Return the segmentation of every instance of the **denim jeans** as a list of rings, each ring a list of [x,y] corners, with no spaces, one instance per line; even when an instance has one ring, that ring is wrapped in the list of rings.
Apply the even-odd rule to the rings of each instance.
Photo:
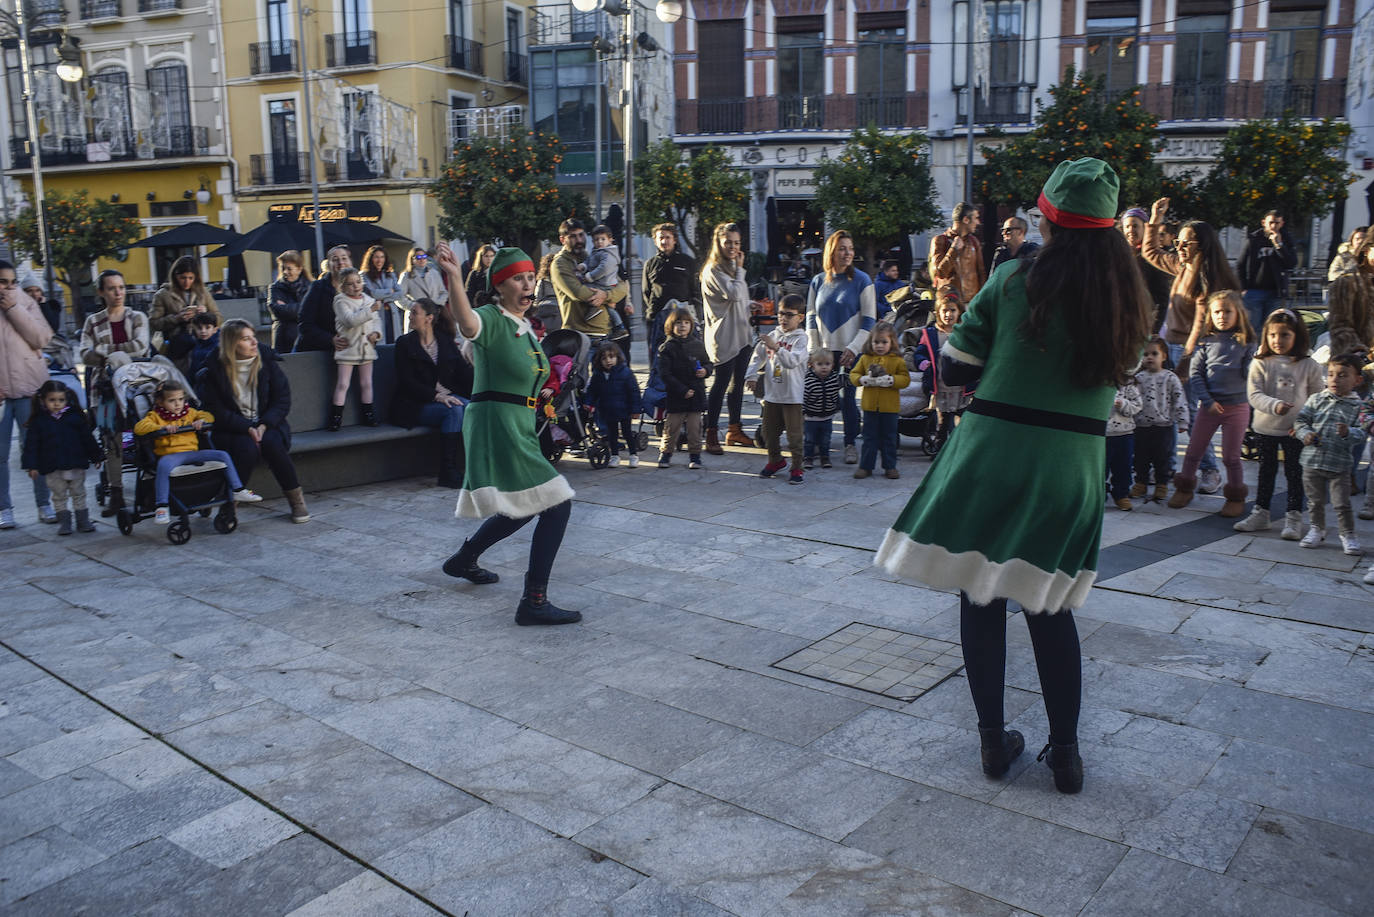
[[[1261,331],[1265,320],[1270,313],[1284,304],[1277,291],[1254,289],[1243,291],[1242,297],[1252,328],[1257,336]]]
[[[1189,409],[1190,423],[1190,431],[1195,423],[1198,407],[1198,400],[1191,390],[1191,387],[1185,379],[1183,386],[1186,401]],[[1214,453],[1209,441],[1207,447],[1202,453],[1199,467],[1205,471],[1217,471],[1218,467]],[[1171,343],[1167,345],[1171,362],[1177,367],[1183,358],[1183,346]],[[1174,431],[1171,441],[1170,454],[1176,461],[1177,451],[1177,430],[1171,426]]]
[[[446,434],[461,432],[466,402],[451,407],[435,402],[429,402],[422,406],[417,419],[418,425],[439,429],[441,433]]]
[[[831,441],[833,434],[833,418],[829,418],[822,420],[805,419],[803,424],[804,430],[804,457],[809,458],[817,457],[825,459],[829,458]]]
[[[0,511],[13,509],[9,485],[9,461],[14,427],[18,428],[21,455],[26,436],[26,427],[32,408],[32,398],[4,398],[3,411],[0,415]],[[50,492],[44,476],[40,475],[32,480],[36,507],[44,506],[50,501]]]
[[[225,470],[232,491],[242,490],[243,485],[238,475],[231,457],[227,452],[220,450],[199,450],[195,451],[172,453],[160,457],[157,462],[155,484],[155,505],[165,506],[169,503],[170,480],[171,471],[181,466],[213,460],[223,462],[226,466]]]
[[[856,388],[849,380],[849,370],[841,367],[840,359],[843,351],[832,351],[835,369],[842,376],[841,399],[841,413],[843,418],[844,446],[854,445],[861,431],[862,415],[856,399]]]
[[[894,412],[863,411],[863,442],[859,463],[860,467],[872,471],[880,451],[883,468],[887,470],[896,468],[897,460],[898,426],[899,414]]]
[[[1106,458],[1110,492],[1114,501],[1126,497],[1130,492],[1134,441],[1131,433],[1106,437]]]

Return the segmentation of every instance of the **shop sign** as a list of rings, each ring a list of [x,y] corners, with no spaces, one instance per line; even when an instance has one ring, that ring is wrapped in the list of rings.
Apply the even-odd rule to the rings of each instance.
[[[779,197],[814,197],[816,186],[813,170],[805,169],[780,169],[775,171],[774,178],[774,194]]]
[[[1210,162],[1216,160],[1220,155],[1223,142],[1222,137],[1173,137],[1167,139],[1154,158],[1162,160],[1177,160]]]
[[[728,149],[736,165],[761,165],[765,166],[811,164],[829,160],[833,154],[837,156],[842,145],[783,145],[773,146],[757,145],[745,147],[732,147]]]
[[[340,202],[321,203],[319,219],[321,223],[349,219],[361,222],[380,222],[382,209],[380,203],[374,200],[351,200]],[[273,221],[311,223],[315,222],[315,211],[312,202],[272,204],[268,209],[268,219]]]

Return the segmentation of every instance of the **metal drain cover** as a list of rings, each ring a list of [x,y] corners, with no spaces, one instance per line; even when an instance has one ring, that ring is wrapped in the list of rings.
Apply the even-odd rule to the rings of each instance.
[[[962,650],[958,643],[856,622],[852,622],[828,636],[774,663],[772,667],[900,700],[914,700],[963,668]]]

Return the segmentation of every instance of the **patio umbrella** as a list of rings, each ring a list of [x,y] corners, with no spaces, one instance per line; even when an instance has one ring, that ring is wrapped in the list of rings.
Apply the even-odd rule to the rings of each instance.
[[[203,222],[188,222],[134,243],[129,247],[191,247],[205,245],[223,245],[230,244],[241,237],[233,230],[212,226]]]
[[[386,239],[393,239],[408,242],[412,241],[408,236],[389,230],[377,223],[348,219],[343,219],[324,224],[326,236],[332,231],[339,235],[342,241],[358,244],[367,244]]]
[[[242,237],[208,253],[206,257],[225,257],[241,254],[246,251],[260,251],[276,254],[289,250],[313,251],[315,244],[314,223],[307,223],[270,220],[244,233]],[[325,247],[340,243],[348,243],[353,241],[335,229],[341,221],[322,223]]]

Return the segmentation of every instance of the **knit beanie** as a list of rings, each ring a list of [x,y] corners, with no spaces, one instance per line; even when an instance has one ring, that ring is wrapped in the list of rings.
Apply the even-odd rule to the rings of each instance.
[[[488,269],[487,275],[488,281],[488,289],[493,290],[505,280],[514,275],[524,272],[535,272],[535,267],[531,258],[521,249],[514,247],[506,247],[498,250]]]
[[[1057,226],[1068,228],[1110,228],[1114,227],[1119,191],[1119,181],[1117,175],[1107,163],[1094,158],[1083,158],[1060,163],[1047,181],[1038,199],[1038,206],[1044,216]]]

